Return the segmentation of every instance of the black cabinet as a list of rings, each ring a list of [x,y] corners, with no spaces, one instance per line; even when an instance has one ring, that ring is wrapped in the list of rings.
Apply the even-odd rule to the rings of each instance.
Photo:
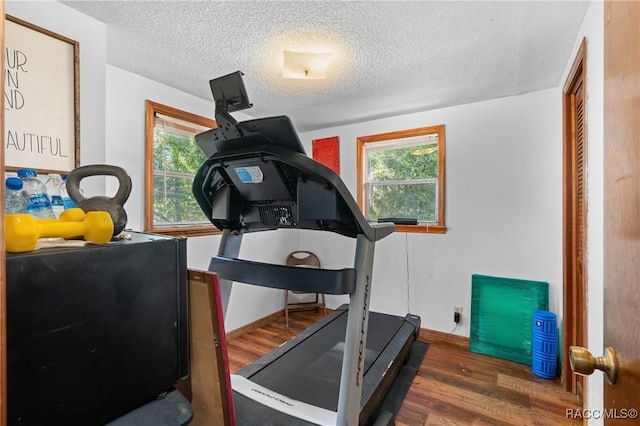
[[[102,425],[151,400],[172,386],[188,373],[188,333],[186,297],[186,240],[132,232],[131,239],[79,248],[44,249],[22,254],[7,254],[6,264],[7,300],[7,381],[9,425]]]

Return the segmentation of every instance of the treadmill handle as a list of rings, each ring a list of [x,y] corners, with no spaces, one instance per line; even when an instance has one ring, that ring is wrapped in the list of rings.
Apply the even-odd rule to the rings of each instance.
[[[352,268],[346,268],[337,270],[310,268],[264,263],[216,255],[211,258],[209,270],[218,274],[222,279],[273,288],[285,289],[309,293],[340,294],[354,293],[356,281],[356,271]]]

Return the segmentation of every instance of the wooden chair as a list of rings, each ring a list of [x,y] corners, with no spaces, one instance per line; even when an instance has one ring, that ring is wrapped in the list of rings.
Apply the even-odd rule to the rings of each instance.
[[[308,294],[300,291],[285,290],[285,320],[286,328],[289,329],[289,311],[323,308],[323,314],[326,315],[325,295],[321,293],[315,293],[315,300],[306,302],[298,301],[291,303],[289,301],[289,294]],[[320,268],[321,266],[319,259],[313,252],[305,250],[297,250],[290,253],[287,257],[285,262],[287,266],[309,267],[314,268]]]

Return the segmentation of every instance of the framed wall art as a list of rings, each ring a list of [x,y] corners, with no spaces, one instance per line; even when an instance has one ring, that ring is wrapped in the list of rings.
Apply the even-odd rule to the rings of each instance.
[[[5,116],[5,170],[16,170],[20,168],[31,168],[43,173],[56,172],[69,172],[79,165],[80,134],[79,123],[79,43],[40,27],[7,15],[5,26],[5,79],[4,94]]]
[[[330,137],[312,140],[312,154],[314,159],[333,170],[338,175],[340,175],[340,154],[339,137],[336,136]]]

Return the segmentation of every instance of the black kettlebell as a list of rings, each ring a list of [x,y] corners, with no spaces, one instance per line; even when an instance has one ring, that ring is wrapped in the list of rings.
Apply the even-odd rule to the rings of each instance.
[[[80,208],[86,213],[92,211],[105,211],[109,213],[112,219],[114,226],[113,236],[120,234],[124,229],[127,223],[127,215],[124,209],[124,204],[130,195],[132,187],[132,182],[130,177],[125,170],[117,166],[102,164],[96,164],[79,167],[71,171],[68,176],[66,183],[67,191],[70,197],[76,204]],[[101,196],[94,196],[86,199],[80,190],[80,183],[83,178],[91,176],[100,176],[102,175],[108,175],[116,177],[119,182],[119,189],[113,197]]]

